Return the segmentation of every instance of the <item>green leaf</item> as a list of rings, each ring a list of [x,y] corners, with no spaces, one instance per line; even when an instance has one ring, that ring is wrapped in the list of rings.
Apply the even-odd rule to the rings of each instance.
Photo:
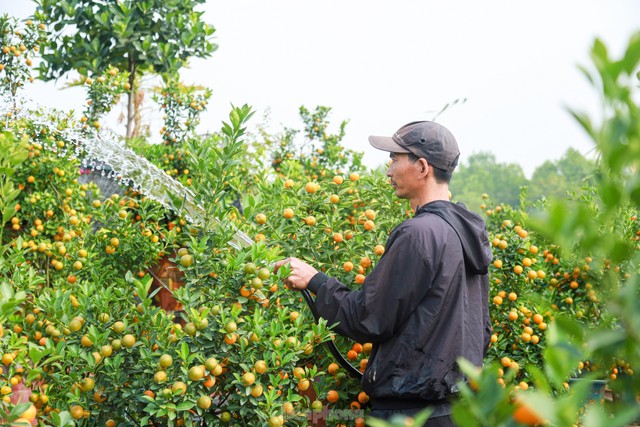
[[[640,33],[636,33],[631,36],[629,41],[627,49],[621,62],[623,70],[630,76],[637,68],[640,61]]]
[[[423,410],[422,410],[417,414],[413,417],[414,421],[414,424],[418,426],[425,425],[430,416],[433,411],[431,408],[427,408]]]
[[[591,138],[595,140],[594,128],[590,118],[586,113],[580,112],[570,109],[569,112],[574,118],[578,122]]]
[[[636,176],[635,182],[631,183],[630,187],[628,191],[629,193],[629,197],[632,203],[636,205],[640,205],[640,178],[639,180]]]
[[[54,425],[58,427],[73,427],[76,425],[74,419],[68,411],[62,411],[59,413],[52,411],[50,415]]]
[[[584,357],[581,349],[572,343],[582,341],[581,334],[576,327],[571,325],[572,322],[577,323],[577,321],[565,320],[555,321],[550,324],[547,333],[547,346],[543,352],[545,363],[545,371],[549,379],[556,387],[560,387],[570,373]]]
[[[195,402],[185,401],[176,406],[176,410],[179,411],[186,411],[191,409],[195,406]]]
[[[612,261],[618,263],[629,260],[629,258],[633,255],[634,251],[634,245],[632,242],[624,240],[617,238],[614,242],[610,250],[611,257]]]
[[[367,420],[367,425],[371,426],[372,427],[392,427],[395,425],[404,425],[402,424],[393,424],[382,419],[380,419],[372,417],[368,417]]]
[[[554,320],[554,324],[557,329],[559,333],[566,337],[571,337],[571,342],[583,342],[585,335],[585,331],[582,325],[576,320],[565,315],[566,316],[557,316]],[[561,340],[565,340],[562,337]]]
[[[38,346],[32,345],[30,345],[29,352],[29,357],[35,366],[36,365],[37,365],[42,358],[48,354],[51,353],[51,349],[42,349]]]
[[[452,416],[457,426],[476,427],[480,427],[481,425],[477,417],[473,414],[471,410],[463,406],[455,404],[452,411]]]
[[[549,383],[547,378],[541,368],[541,367],[534,365],[528,365],[527,368],[528,373],[532,378],[536,388],[541,391],[547,393],[551,393],[551,387]]]
[[[3,204],[5,203],[0,202],[0,210],[2,210],[2,220],[3,224],[7,223],[16,213],[16,204],[15,202],[8,205]]]
[[[619,186],[612,182],[608,181],[602,183],[600,189],[600,195],[603,201],[607,206],[612,207],[617,206],[620,202],[622,198],[622,192]]]
[[[184,360],[188,360],[189,354],[189,347],[187,343],[186,342],[182,342],[181,348],[180,351],[181,358]]]
[[[560,386],[566,377],[568,373],[568,368],[570,368],[567,364],[563,363],[563,358],[562,354],[549,348],[544,350],[545,370],[546,374],[549,379],[556,387]]]
[[[623,330],[602,330],[591,333],[586,344],[589,351],[599,351],[607,347],[618,346],[624,343],[625,335]]]
[[[21,305],[26,299],[26,295],[22,292],[14,293],[14,291],[8,283],[2,283],[0,286],[0,293],[3,302],[0,306],[0,318],[10,315],[17,311],[17,307]]]
[[[10,416],[14,416],[16,417],[20,414],[27,410],[30,406],[32,404],[28,403],[17,403],[12,409],[10,413]]]

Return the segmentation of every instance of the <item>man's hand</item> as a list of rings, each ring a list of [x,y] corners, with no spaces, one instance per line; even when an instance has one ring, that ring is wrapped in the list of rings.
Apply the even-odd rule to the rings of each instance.
[[[300,290],[306,289],[309,282],[318,271],[313,267],[297,258],[291,257],[276,263],[274,267],[274,272],[277,272],[278,269],[285,264],[289,264],[291,272],[285,280],[285,284],[290,288]]]

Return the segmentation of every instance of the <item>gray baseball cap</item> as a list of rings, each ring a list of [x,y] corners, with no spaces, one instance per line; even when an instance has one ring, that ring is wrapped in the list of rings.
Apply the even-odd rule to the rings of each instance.
[[[393,136],[389,137],[381,136],[368,136],[369,143],[374,147],[383,151],[398,153],[412,153],[420,158],[425,158],[427,162],[435,167],[451,172],[456,168],[460,153],[456,140],[452,133],[445,127],[435,122],[429,121],[417,121],[406,124],[396,131]]]

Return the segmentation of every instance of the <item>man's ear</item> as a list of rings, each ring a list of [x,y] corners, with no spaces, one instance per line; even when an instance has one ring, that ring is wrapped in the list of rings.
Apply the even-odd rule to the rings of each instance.
[[[421,157],[418,161],[419,165],[419,169],[420,173],[427,174],[428,174],[429,165],[426,159],[422,158]]]

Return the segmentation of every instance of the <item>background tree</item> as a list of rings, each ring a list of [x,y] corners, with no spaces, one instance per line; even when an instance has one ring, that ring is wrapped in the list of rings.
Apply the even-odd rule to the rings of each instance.
[[[535,169],[529,184],[528,198],[533,201],[538,200],[543,196],[548,199],[555,198],[562,198],[566,197],[568,192],[574,191],[588,183],[593,183],[593,175],[596,168],[595,161],[584,157],[580,152],[570,147],[563,156],[563,157],[556,161],[547,161]]]
[[[40,68],[41,76],[44,80],[55,80],[73,69],[82,75],[101,74],[111,66],[129,73],[127,116],[127,138],[133,136],[134,126],[136,87],[136,78],[149,71],[166,76],[176,73],[191,57],[208,57],[218,47],[210,41],[215,28],[201,21],[202,12],[194,11],[196,6],[203,4],[206,0],[128,0],[97,2],[90,0],[70,0],[62,2],[55,0],[40,0],[36,13],[37,17],[47,22],[53,32],[49,48],[45,50]]]
[[[13,98],[13,106],[16,107],[16,96],[18,89],[28,81],[32,81],[31,68],[34,57],[38,56],[41,46],[45,41],[44,24],[28,20],[24,25],[20,25],[17,19],[4,14],[0,18],[0,95],[6,92]]]
[[[566,177],[568,182],[581,182],[587,180],[592,181],[593,175],[596,169],[595,161],[584,156],[577,150],[572,148],[569,148],[561,159],[557,163],[558,168],[562,175]]]
[[[497,162],[494,154],[483,152],[470,155],[466,163],[460,165],[452,177],[451,186],[455,200],[463,202],[476,211],[482,203],[482,196],[485,192],[490,195],[492,199],[514,206],[519,206],[520,187],[527,184],[527,180],[520,165],[514,164],[502,164]]]
[[[549,198],[558,198],[566,196],[568,186],[566,177],[559,173],[556,163],[550,160],[547,160],[534,170],[530,183],[528,194],[530,200],[538,200],[542,197]]]

